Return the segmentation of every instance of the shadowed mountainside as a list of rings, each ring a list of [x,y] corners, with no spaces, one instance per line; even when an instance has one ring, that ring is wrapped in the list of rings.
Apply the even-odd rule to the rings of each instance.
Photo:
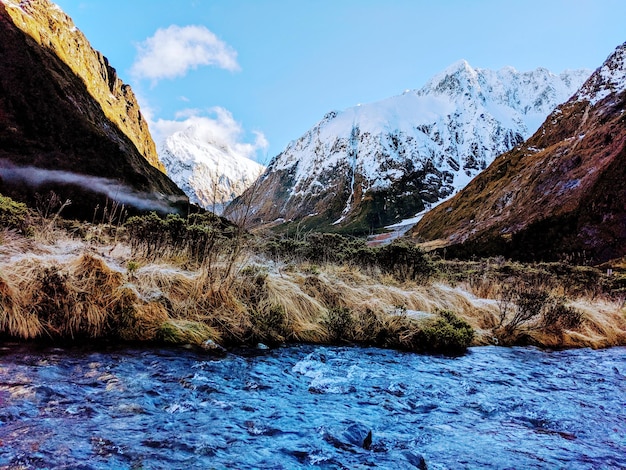
[[[57,53],[58,48],[37,41],[14,23],[14,17],[37,21],[29,14],[16,15],[14,11],[21,7],[5,2],[0,2],[0,192],[33,204],[36,192],[44,194],[53,189],[63,199],[72,199],[72,204],[65,214],[90,218],[97,204],[103,207],[106,199],[115,199],[118,194],[122,202],[129,203],[147,201],[143,208],[170,210],[170,204],[186,206],[187,199],[179,188],[165,175],[149,162],[133,141],[109,116],[115,113],[90,93],[86,77],[81,78]],[[100,55],[107,69],[111,97],[121,82],[115,77],[106,60]],[[30,2],[29,7],[53,8],[47,1]],[[128,97],[132,93],[127,85],[122,85]],[[138,107],[134,118],[141,121]],[[134,120],[130,113],[123,119]]]

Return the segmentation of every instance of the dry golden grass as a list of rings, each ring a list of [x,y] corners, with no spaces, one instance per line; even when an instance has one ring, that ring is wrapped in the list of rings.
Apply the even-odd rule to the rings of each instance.
[[[487,277],[451,286],[444,282],[400,282],[392,276],[348,266],[294,266],[290,269],[268,269],[259,258],[252,265],[242,250],[235,260],[224,253],[213,256],[211,266],[193,265],[168,253],[166,257],[152,256],[153,260],[131,258],[127,245],[108,236],[106,246],[91,238],[89,242],[68,238],[64,232],[58,231],[45,238],[55,243],[37,242],[12,233],[4,233],[3,242],[11,246],[0,252],[0,332],[8,336],[25,339],[44,338],[63,339],[116,338],[129,341],[155,341],[201,345],[210,340],[224,345],[263,342],[299,341],[322,343],[344,340],[413,349],[417,332],[441,311],[452,311],[475,330],[474,344],[491,344],[498,333],[499,319],[498,296],[502,286]],[[581,298],[569,300],[568,305],[582,311],[584,320],[578,328],[562,331],[534,329],[527,332],[533,343],[551,347],[603,347],[626,343],[626,312],[618,303]],[[553,293],[564,293],[552,285]],[[343,331],[343,337],[337,338],[337,331]]]
[[[320,318],[325,314],[327,309],[320,300],[307,294],[300,287],[295,280],[277,275],[270,275],[267,281],[267,293],[266,304],[262,307],[267,308],[273,305],[279,305],[284,309],[288,326],[292,333],[292,340],[323,343],[329,340],[327,331],[320,325]]]
[[[26,339],[32,339],[41,335],[42,331],[42,326],[37,317],[24,310],[20,304],[16,300],[18,297],[17,292],[0,276],[0,331],[4,331],[11,336]]]
[[[554,348],[567,347],[585,347],[600,348],[626,344],[626,310],[622,301],[598,294],[595,285],[586,290],[586,295],[572,296],[567,287],[559,284],[558,280],[551,279],[544,282],[538,281],[527,287],[538,292],[545,291],[553,298],[567,298],[565,305],[579,311],[582,315],[582,322],[580,326],[574,329],[564,329],[557,331],[540,327],[536,324],[530,324],[528,328],[521,328],[520,333],[524,334],[530,342],[541,346]],[[485,275],[470,282],[463,282],[459,284],[459,288],[481,299],[491,300],[493,306],[497,306],[503,292],[522,281],[515,279],[509,279],[504,281]],[[498,310],[495,310],[496,316],[491,318],[483,318],[482,324],[473,322],[471,318],[466,318],[472,326],[485,329],[492,332],[492,336],[498,336],[498,321],[497,316]]]

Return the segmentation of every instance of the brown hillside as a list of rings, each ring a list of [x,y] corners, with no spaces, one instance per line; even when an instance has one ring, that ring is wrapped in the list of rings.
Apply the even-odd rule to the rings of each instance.
[[[20,7],[11,7],[9,2],[2,10],[2,15],[11,20],[15,26],[33,39],[37,44],[53,53],[71,69],[74,74],[81,78],[91,96],[99,103],[107,118],[113,122],[133,143],[150,164],[164,172],[164,166],[159,160],[156,147],[149,132],[148,125],[141,113],[132,89],[118,78],[116,71],[99,51],[94,50],[87,39],[80,30],[76,28],[71,18],[64,13],[58,6],[48,0],[31,0],[27,2],[18,2]]]
[[[531,139],[499,157],[456,196],[428,213],[412,231],[411,236],[419,242],[439,240],[439,245],[447,246],[448,253],[459,255],[490,255],[501,254],[522,259],[550,259],[576,256],[588,261],[600,261],[623,256],[626,252],[626,92],[619,89],[596,101],[588,96],[600,96],[599,92],[612,91],[615,84],[607,82],[607,70],[624,70],[625,43],[610,57],[602,68],[598,69],[575,97],[555,110]]]

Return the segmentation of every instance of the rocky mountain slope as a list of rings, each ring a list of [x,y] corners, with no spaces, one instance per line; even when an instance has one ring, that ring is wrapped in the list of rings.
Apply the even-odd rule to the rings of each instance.
[[[157,158],[153,143],[130,87],[122,83],[106,59],[93,49],[67,16],[54,4],[46,0],[15,1],[0,0],[0,192],[32,203],[35,191],[43,194],[53,189],[64,199],[72,199],[70,211],[82,216],[92,215],[96,206],[103,207],[107,198],[131,205],[168,211],[171,202],[186,205],[187,199],[179,188],[157,168],[163,168]]]
[[[143,118],[132,89],[119,78],[116,71],[109,63],[106,57],[92,48],[84,34],[75,26],[71,18],[56,5],[48,0],[0,0],[5,6],[3,15],[7,15],[15,25],[41,46],[51,51],[67,65],[76,75],[82,79],[90,95],[99,103],[107,118],[126,134],[145,158],[154,166],[163,171],[164,169],[158,158],[156,147],[150,135],[147,123]]]
[[[226,205],[250,187],[263,172],[265,168],[261,165],[241,155],[228,145],[213,141],[199,129],[192,125],[185,130],[177,132],[166,138],[159,151],[161,160],[164,164],[168,175],[188,196],[191,202],[217,213],[221,213]]]
[[[331,113],[272,160],[255,190],[258,196],[252,206],[253,224],[269,223],[276,220],[299,221],[307,227],[363,233],[414,215],[429,206],[450,196],[463,187],[498,155],[519,144],[535,130],[554,107],[571,96],[591,72],[583,70],[565,72],[559,76],[542,69],[521,73],[510,67],[497,71],[472,68],[467,62],[461,60],[433,78],[422,88],[378,102]],[[237,211],[237,202],[226,211]]]
[[[500,156],[461,192],[425,215],[412,232],[413,239],[420,241],[435,240],[434,245],[448,246],[448,252],[455,254],[502,254],[524,259],[578,257],[582,261],[601,261],[626,255],[626,42],[618,48],[569,101],[557,107],[529,140]]]

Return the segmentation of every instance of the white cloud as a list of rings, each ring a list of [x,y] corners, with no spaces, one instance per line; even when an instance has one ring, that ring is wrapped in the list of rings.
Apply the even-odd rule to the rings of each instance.
[[[191,69],[195,69],[201,66],[214,66],[232,71],[239,71],[240,67],[237,61],[237,52],[231,47],[222,41],[213,33],[205,27],[194,25],[182,27],[176,25],[172,25],[164,29],[158,29],[154,35],[137,45],[138,54],[131,70],[132,74],[138,79],[145,78],[150,79],[154,82],[166,78],[170,79],[183,76]]]
[[[245,132],[240,123],[236,121],[228,110],[220,107],[213,107],[206,112],[196,109],[187,109],[177,112],[175,120],[160,119],[150,123],[150,128],[155,141],[159,147],[167,137],[177,132],[182,131],[204,142],[210,142],[219,147],[230,148],[233,152],[253,160],[258,160],[258,153],[267,149],[269,144],[263,133],[259,131],[253,131],[254,137],[254,142],[245,142]]]

